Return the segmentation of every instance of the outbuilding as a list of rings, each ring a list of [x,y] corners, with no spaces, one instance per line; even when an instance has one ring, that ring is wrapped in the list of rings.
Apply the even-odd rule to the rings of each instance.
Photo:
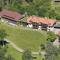
[[[14,23],[14,24],[23,17],[22,14],[19,13],[14,11],[6,10],[5,9],[0,12],[1,21],[3,22]]]

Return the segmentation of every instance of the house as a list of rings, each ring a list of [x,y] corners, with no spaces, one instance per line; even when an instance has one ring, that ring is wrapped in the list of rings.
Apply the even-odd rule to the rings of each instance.
[[[48,29],[46,28],[51,29],[52,29],[54,25],[55,23],[56,25],[56,20],[47,18],[43,18],[35,16],[31,16],[27,19],[28,27],[32,26],[30,27],[34,28],[38,28],[38,29],[42,28],[43,29]]]
[[[14,23],[14,24],[23,17],[21,13],[20,15],[18,12],[7,10],[5,10],[5,9],[0,12],[1,21],[4,22]]]

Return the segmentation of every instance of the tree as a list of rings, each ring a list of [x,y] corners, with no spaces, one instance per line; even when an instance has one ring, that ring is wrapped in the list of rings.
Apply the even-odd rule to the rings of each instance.
[[[43,44],[39,45],[41,46],[41,50],[44,50],[45,49],[45,45]]]
[[[37,11],[39,16],[46,17],[48,17],[49,13],[50,9],[51,11],[52,6],[51,2],[52,4],[52,0],[34,0],[33,5],[36,10]]]
[[[45,50],[46,54],[45,55],[45,60],[59,60],[59,48],[58,48],[54,46],[53,45],[51,42],[48,42],[45,46]]]
[[[7,54],[7,51],[8,45],[7,45],[3,47],[1,45],[0,48],[0,60],[16,60],[9,54]]]
[[[57,14],[55,10],[56,9],[52,9],[49,13],[49,18],[53,18],[56,19],[57,15]]]
[[[26,50],[25,50],[22,56],[22,60],[33,60],[33,58],[31,52],[32,51]]]
[[[60,14],[56,14],[56,19],[59,20],[60,20]]]
[[[0,43],[2,40],[2,44],[4,48],[4,39],[7,35],[6,31],[4,29],[0,29]]]
[[[3,60],[7,58],[5,56],[7,51],[7,46],[2,47],[1,45],[0,47],[0,60]]]
[[[29,2],[33,2],[33,0],[24,0],[29,3]]]
[[[54,32],[48,31],[47,34],[47,40],[53,42],[56,38],[57,36]]]
[[[28,15],[35,15],[44,17],[48,17],[49,13],[50,9],[51,11],[52,6],[51,2],[52,4],[52,0],[26,0],[25,1],[24,0],[22,4],[19,4],[18,2],[18,6],[16,5],[18,9],[18,11],[23,12],[23,13],[27,12]],[[27,3],[25,2],[27,1]],[[14,7],[13,6],[13,8],[14,8]]]

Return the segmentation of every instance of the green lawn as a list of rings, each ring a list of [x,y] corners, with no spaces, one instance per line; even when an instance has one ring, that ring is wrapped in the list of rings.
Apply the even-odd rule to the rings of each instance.
[[[11,46],[9,45],[7,50],[7,54],[11,55],[15,60],[22,60],[22,53],[21,53],[17,51]]]
[[[9,25],[1,23],[0,25],[0,29],[5,29],[8,35],[8,37],[7,38],[13,42],[19,47],[25,49],[27,48],[32,50],[33,51],[37,51],[39,49],[40,45],[45,43],[46,41],[47,35],[45,31],[33,31],[31,28],[30,30],[28,29],[16,27],[13,27]]]
[[[11,47],[13,46],[8,45],[7,54],[9,54],[16,60],[22,60],[22,53],[21,53],[17,51],[13,48]],[[36,55],[37,59],[32,59],[35,60],[42,60],[42,57],[40,55]]]

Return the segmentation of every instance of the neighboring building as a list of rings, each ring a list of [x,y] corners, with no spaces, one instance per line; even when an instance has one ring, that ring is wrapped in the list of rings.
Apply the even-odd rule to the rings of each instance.
[[[17,12],[14,11],[4,10],[0,12],[0,17],[2,18],[1,21],[4,22],[15,23],[22,18],[22,15]]]
[[[60,2],[60,0],[53,0],[56,2]]]
[[[56,20],[51,19],[47,18],[43,18],[35,16],[30,16],[27,20],[27,21],[29,28],[31,24],[32,28],[36,28],[35,27],[39,28],[39,27],[42,29],[48,29],[46,28],[51,29],[54,25],[55,23],[56,25]],[[40,27],[40,26],[41,26],[42,27]]]
[[[56,22],[56,24],[54,26],[54,30],[57,35],[60,30],[60,22]]]
[[[57,22],[54,26],[55,29],[60,29],[60,22]]]

